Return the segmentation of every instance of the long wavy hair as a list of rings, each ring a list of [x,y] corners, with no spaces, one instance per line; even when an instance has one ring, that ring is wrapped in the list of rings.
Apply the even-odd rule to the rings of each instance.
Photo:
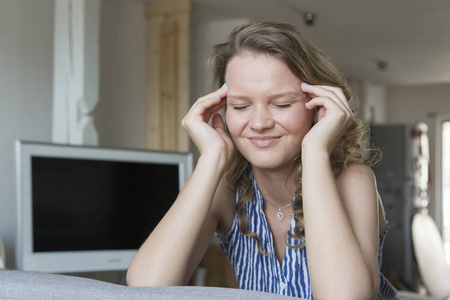
[[[346,78],[321,51],[306,38],[298,28],[289,24],[268,22],[239,26],[232,31],[227,42],[215,45],[208,59],[208,65],[215,86],[220,86],[224,84],[227,66],[228,62],[235,56],[244,54],[261,55],[270,55],[277,58],[285,63],[296,77],[303,81],[313,85],[327,85],[341,88],[353,110],[357,108],[357,101],[349,89]],[[227,171],[227,179],[232,189],[240,189],[243,193],[236,205],[240,228],[242,233],[256,240],[260,253],[268,254],[262,251],[260,237],[248,229],[248,217],[243,206],[254,198],[254,190],[247,173],[251,164],[235,149]],[[354,120],[338,142],[330,155],[330,160],[335,177],[351,162],[359,162],[366,163],[366,146],[363,138],[368,130],[363,122]],[[292,232],[288,231],[285,237],[287,242],[287,236],[304,241],[297,246],[287,245],[296,249],[305,245],[305,235],[302,198],[302,170],[301,159],[296,159],[293,163],[297,165],[296,184],[296,197],[293,204],[294,218],[297,224]]]

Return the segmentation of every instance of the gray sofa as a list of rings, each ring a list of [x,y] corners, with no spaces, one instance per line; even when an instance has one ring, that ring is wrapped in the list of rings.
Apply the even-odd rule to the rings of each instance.
[[[208,299],[220,300],[231,299],[235,300],[260,299],[268,300],[299,299],[296,298],[266,293],[236,289],[205,287],[129,287],[121,285],[109,283],[97,280],[71,276],[32,272],[15,271],[7,270],[0,270],[0,300],[6,299],[10,300],[21,299],[45,300],[54,299],[124,299],[156,299],[160,300],[179,299],[191,300]],[[400,292],[398,297],[402,300],[442,300],[437,298],[422,296],[414,293]]]
[[[161,300],[178,299],[194,300],[203,299],[212,299],[216,300],[229,299],[237,300],[240,299],[263,299],[272,300],[295,299],[295,298],[266,293],[236,289],[205,287],[129,287],[80,277],[31,272],[0,270],[0,299],[31,299],[35,300],[62,299],[155,299]]]

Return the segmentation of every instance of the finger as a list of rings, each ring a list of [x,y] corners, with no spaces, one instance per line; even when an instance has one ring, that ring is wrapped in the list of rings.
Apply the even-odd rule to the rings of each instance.
[[[208,122],[212,116],[218,112],[221,108],[227,105],[227,98],[222,98],[218,104],[213,105],[206,110],[205,111],[204,118],[205,122]]]
[[[314,85],[302,84],[301,87],[304,92],[308,94],[312,98],[323,97],[327,97],[333,100],[343,109],[351,113],[351,109],[348,105],[347,100],[345,96],[340,88],[331,87],[327,86]],[[340,92],[337,91],[340,90]]]
[[[345,106],[350,110],[351,110],[350,105],[349,107],[349,102],[342,89],[338,87],[330,86],[321,86],[321,87],[334,93],[335,93]]]
[[[341,99],[346,101],[347,99],[344,93],[340,87],[331,86],[321,85],[317,86],[319,87],[328,90],[332,92],[338,96]]]
[[[220,89],[216,91],[200,98],[193,104],[186,116],[187,117],[193,115],[203,115],[205,120],[208,121],[212,115],[218,111],[222,107],[226,105],[226,99],[227,89]]]
[[[302,84],[302,90],[307,93],[308,93],[311,98],[313,99],[319,97],[327,97],[331,99],[337,103],[342,109],[347,110],[349,110],[348,109],[344,103],[343,104],[344,100],[340,99],[338,95],[336,94],[331,90],[327,89],[322,86],[312,85],[308,85]]]
[[[313,109],[317,107],[319,108],[316,114],[317,120],[321,120],[324,116],[329,114],[337,116],[345,122],[353,118],[353,113],[350,111],[342,108],[336,101],[331,99],[328,97],[316,97],[311,100],[304,105],[308,109]]]
[[[337,97],[337,99],[342,100],[340,101],[346,102],[347,100],[341,88],[333,86],[321,85],[311,85],[303,83],[301,86],[303,91],[308,90],[306,91],[310,94],[314,94],[317,96],[323,96],[327,95],[334,98]]]
[[[220,99],[226,96],[228,91],[228,89],[227,87],[223,87],[219,89],[208,94],[204,96],[199,98],[196,102],[200,103],[206,101],[210,100],[214,98],[217,98],[218,95]]]
[[[220,114],[217,113],[213,115],[212,120],[212,126],[215,130],[225,132],[225,127],[224,123],[223,118]]]
[[[188,124],[188,123],[195,122],[200,120],[203,122],[207,122],[213,113],[211,110],[221,102],[221,98],[215,97],[209,99],[209,101],[205,101],[199,102],[194,103],[188,112],[185,116],[182,121],[182,125],[184,126]]]
[[[346,112],[335,100],[331,99],[328,97],[317,97],[313,98],[305,104],[306,108],[311,109],[317,108],[318,110],[322,109],[329,110],[337,110]]]
[[[315,122],[317,122],[321,119],[326,115],[326,109],[323,107],[319,107],[319,108],[316,113],[315,120]]]
[[[218,98],[220,102],[215,104],[216,105],[208,106],[205,104],[197,104],[196,108],[192,108],[184,118],[182,121],[182,124],[184,128],[189,127],[193,124],[198,123],[196,122],[208,123],[212,115],[217,112],[222,107],[226,105],[226,98],[222,99]]]

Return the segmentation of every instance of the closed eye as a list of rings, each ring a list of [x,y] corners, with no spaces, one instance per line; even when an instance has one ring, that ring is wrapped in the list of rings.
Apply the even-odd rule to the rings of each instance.
[[[282,101],[278,101],[273,103],[274,106],[278,108],[288,108],[292,106],[294,104],[298,103],[302,101],[302,98],[295,98],[297,99]]]
[[[234,110],[243,110],[249,106],[232,106]]]
[[[276,107],[281,108],[288,108],[292,105],[290,104],[277,104]]]

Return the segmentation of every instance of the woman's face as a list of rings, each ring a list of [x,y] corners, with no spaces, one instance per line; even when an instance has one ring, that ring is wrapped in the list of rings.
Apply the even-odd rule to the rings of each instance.
[[[248,55],[234,56],[228,63],[225,80],[228,86],[226,120],[229,131],[237,148],[244,157],[252,164],[253,168],[269,169],[274,170],[289,167],[293,161],[300,153],[303,138],[310,129],[313,121],[313,112],[305,108],[305,103],[310,99],[301,91],[301,80],[293,74],[284,62],[272,56],[266,55]]]

